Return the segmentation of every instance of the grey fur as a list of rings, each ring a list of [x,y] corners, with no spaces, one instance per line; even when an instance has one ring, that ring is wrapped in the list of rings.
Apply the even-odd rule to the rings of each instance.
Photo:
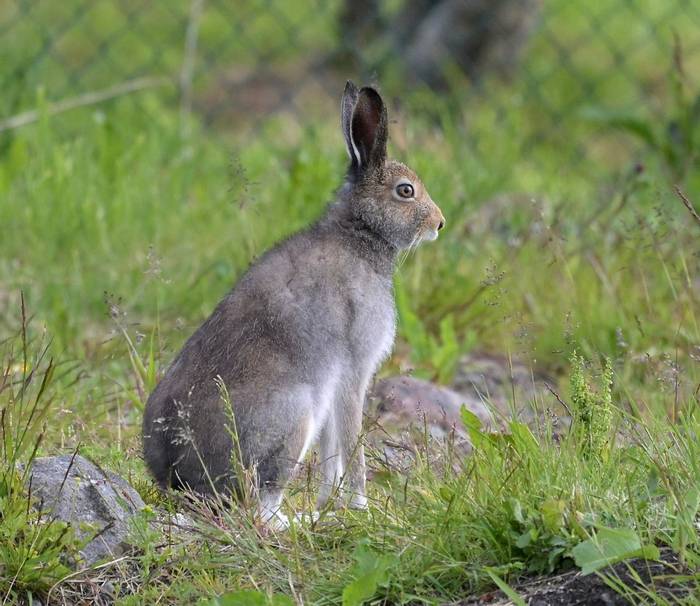
[[[363,404],[370,380],[393,346],[395,322],[392,276],[398,251],[435,237],[445,220],[414,172],[396,161],[385,161],[388,125],[385,106],[376,90],[366,87],[359,91],[348,82],[341,106],[341,122],[351,160],[347,180],[322,218],[313,225],[276,246],[256,261],[198,330],[188,340],[148,400],[143,423],[144,459],[161,487],[189,488],[207,496],[215,490],[227,493],[237,485],[230,462],[232,439],[217,379],[224,383],[231,402],[244,466],[255,468],[262,513],[269,520],[277,512],[284,486],[314,440],[320,439],[323,480],[318,502],[322,505],[341,482],[350,506],[365,506],[365,464],[360,438]],[[416,194],[413,200],[398,199],[395,188],[398,181],[412,183]]]

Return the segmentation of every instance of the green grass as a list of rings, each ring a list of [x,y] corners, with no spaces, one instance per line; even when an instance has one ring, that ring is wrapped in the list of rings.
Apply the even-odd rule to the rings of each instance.
[[[206,511],[197,512],[198,530],[192,538],[153,549],[159,541],[144,523],[136,530],[142,554],[133,557],[139,571],[117,567],[137,592],[123,603],[182,602],[244,588],[289,595],[307,603],[334,604],[358,585],[389,603],[453,600],[492,586],[494,574],[514,585],[523,574],[552,571],[573,563],[573,549],[603,528],[623,528],[645,545],[668,545],[692,566],[697,558],[694,526],[700,455],[697,444],[698,324],[698,232],[650,154],[646,173],[612,175],[590,163],[562,176],[553,157],[518,159],[517,145],[496,145],[492,156],[478,156],[462,136],[434,132],[417,115],[395,151],[416,167],[446,215],[449,227],[437,243],[423,247],[399,269],[400,344],[383,372],[392,373],[406,355],[421,375],[448,380],[459,352],[474,348],[507,354],[564,378],[563,396],[572,404],[596,400],[566,392],[570,352],[576,347],[587,359],[610,358],[614,371],[611,420],[592,452],[589,433],[574,432],[561,445],[516,423],[507,437],[483,436],[473,427],[477,451],[454,472],[440,471],[421,459],[406,479],[387,469],[371,488],[372,505],[368,514],[343,513],[280,537],[260,536],[245,511],[231,511],[217,521]],[[16,132],[0,169],[2,252],[3,334],[10,337],[20,328],[18,296],[23,291],[31,321],[27,339],[32,353],[45,338],[60,365],[52,384],[51,417],[38,450],[44,453],[76,447],[131,479],[151,504],[159,503],[139,456],[140,415],[147,392],[176,350],[256,255],[275,241],[314,219],[332,196],[346,159],[334,125],[309,127],[300,146],[254,142],[233,157],[225,142],[198,128],[182,141],[175,116],[164,109],[157,120],[141,119],[117,102],[97,121],[87,110],[81,136],[66,139],[56,118]],[[4,592],[46,591],[56,580],[49,565],[40,576],[25,567],[12,583],[6,569],[0,576]],[[26,511],[26,495],[13,483],[8,511]],[[17,372],[19,344],[11,337],[3,366]],[[312,499],[303,482],[292,492],[291,503],[303,509]],[[502,204],[491,223],[482,218],[491,204]],[[12,539],[19,558],[30,537]],[[686,185],[691,199],[699,195],[691,179]],[[3,390],[3,410],[16,406]],[[13,417],[21,428],[24,412]]]
[[[577,108],[567,113],[559,134],[535,145],[530,137],[543,120],[552,120],[523,88],[488,87],[491,103],[461,103],[420,93],[405,99],[393,128],[392,152],[417,170],[448,220],[439,241],[424,246],[398,269],[399,337],[395,354],[380,372],[388,376],[409,365],[421,376],[448,383],[462,352],[477,350],[513,357],[560,380],[559,393],[574,413],[574,430],[557,442],[544,427],[528,428],[511,420],[504,435],[486,434],[465,414],[476,450],[462,462],[447,450],[442,467],[421,456],[407,475],[376,468],[369,513],[340,512],[276,537],[259,531],[244,508],[217,514],[195,505],[196,531],[174,540],[147,525],[154,508],[186,506],[157,494],[140,457],[140,419],[146,396],[177,350],[258,254],[319,215],[339,184],[346,160],[335,116],[292,125],[283,116],[271,119],[244,145],[193,120],[185,137],[177,110],[155,91],[58,116],[0,136],[0,399],[3,459],[0,469],[0,598],[10,603],[72,583],[58,554],[76,550],[72,534],[32,513],[17,463],[41,454],[78,450],[130,479],[151,507],[134,526],[137,551],[123,563],[85,573],[84,578],[108,578],[122,589],[123,604],[190,603],[245,589],[276,597],[273,603],[447,603],[506,582],[512,587],[528,575],[590,565],[586,552],[611,563],[640,550],[651,558],[655,547],[668,548],[689,567],[672,576],[697,595],[700,459],[698,405],[700,378],[700,229],[672,190],[674,178],[700,210],[697,138],[686,137],[690,169],[679,171],[676,151],[621,136],[619,114],[592,124]],[[568,107],[571,82],[540,32],[533,42],[528,69],[550,74],[557,107]],[[551,3],[551,18],[561,39],[575,41],[590,34],[590,22],[571,16],[577,5]],[[653,98],[661,118],[635,117],[663,138],[663,124],[688,109],[666,84]],[[636,60],[644,82],[673,81],[667,49],[646,49]],[[58,76],[39,66],[29,73],[12,111],[47,103],[35,87]],[[619,78],[600,82],[599,100],[619,110],[634,97]],[[600,76],[601,39],[586,40],[577,56],[593,78]],[[642,35],[622,18],[604,22],[606,34],[623,45]],[[289,507],[309,509],[314,495],[301,477],[290,492]],[[101,35],[119,22],[101,5],[86,16]],[[162,61],[177,67],[179,50],[168,46]],[[80,58],[82,43],[65,41],[68,56]],[[217,20],[205,23],[206,40],[217,40]],[[43,3],[39,21],[64,10]],[[646,601],[669,603],[653,586]],[[21,63],[29,41],[4,66]],[[322,29],[308,44],[325,45]],[[542,410],[555,404],[553,398],[535,403]],[[698,83],[687,81],[691,103]],[[293,125],[299,137],[282,136]],[[238,603],[235,594],[218,603]],[[655,19],[660,8],[647,2]]]

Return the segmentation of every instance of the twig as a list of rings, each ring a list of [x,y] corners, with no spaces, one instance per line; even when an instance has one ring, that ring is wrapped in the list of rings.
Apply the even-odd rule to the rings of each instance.
[[[47,603],[50,603],[51,594],[59,585],[89,571],[96,571],[110,567],[123,561],[130,559],[131,556],[126,555],[95,566],[92,566],[87,569],[82,569],[75,571],[69,573],[54,583],[49,590],[47,596]]]
[[[684,194],[678,185],[674,185],[674,189],[677,195],[688,210],[697,223],[700,225],[700,215],[695,209],[688,197]]]
[[[181,130],[183,137],[187,135],[188,129],[187,124],[192,108],[192,94],[194,71],[200,21],[204,5],[204,0],[191,0],[190,10],[185,39],[185,44],[183,60],[179,79],[179,83],[181,99],[180,111],[181,123]]]
[[[81,107],[97,104],[117,97],[150,88],[171,84],[171,79],[164,77],[145,77],[127,81],[99,91],[94,91],[48,105],[47,110],[32,110],[12,116],[0,122],[0,132],[21,127],[37,121],[45,111],[47,115],[51,116]]]
[[[569,416],[573,418],[572,410],[568,406],[554,389],[546,382],[544,382],[545,388],[556,398],[560,405],[562,405],[569,415]]]

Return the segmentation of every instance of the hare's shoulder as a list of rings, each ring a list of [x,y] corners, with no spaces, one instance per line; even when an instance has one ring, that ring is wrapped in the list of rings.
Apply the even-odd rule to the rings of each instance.
[[[338,335],[350,349],[356,361],[366,363],[374,370],[391,351],[395,334],[395,309],[391,274],[379,272],[374,265],[341,239],[311,231],[293,237],[271,252],[266,263],[275,277],[265,281],[266,287],[275,292],[270,294],[277,304],[283,304],[288,313],[293,309],[317,330],[322,326],[332,333]]]

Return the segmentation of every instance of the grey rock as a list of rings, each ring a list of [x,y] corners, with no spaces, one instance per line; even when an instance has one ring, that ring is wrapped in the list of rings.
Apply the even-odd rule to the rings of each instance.
[[[411,465],[417,450],[426,450],[431,462],[438,463],[447,455],[447,446],[460,455],[467,455],[471,450],[471,443],[461,420],[460,411],[463,404],[480,419],[486,428],[494,428],[493,417],[483,403],[473,399],[468,401],[462,395],[451,389],[409,376],[397,376],[381,380],[376,383],[370,395],[368,410],[370,421],[368,425],[367,442],[380,453],[384,464],[403,471]]]
[[[372,395],[379,400],[377,411],[385,421],[395,421],[402,424],[419,421],[422,426],[426,422],[438,432],[446,433],[456,427],[461,426],[460,411],[462,404],[478,416],[483,423],[489,427],[492,423],[492,416],[483,402],[471,397],[467,399],[464,395],[452,389],[410,376],[399,376],[380,380],[374,387]]]
[[[181,511],[173,513],[163,509],[156,509],[156,519],[152,523],[153,527],[159,530],[167,537],[177,536],[181,540],[194,537],[197,529],[197,523],[192,515]]]
[[[116,590],[114,584],[110,581],[105,581],[99,589],[99,594],[104,600],[108,600],[113,601],[116,596]]]
[[[32,493],[42,509],[54,518],[66,522],[72,526],[77,537],[84,539],[91,538],[81,551],[85,564],[89,565],[103,559],[116,557],[123,553],[127,545],[126,541],[129,531],[129,521],[145,505],[140,496],[123,478],[109,471],[104,471],[88,460],[80,456],[63,455],[36,459],[32,464],[29,476]]]
[[[471,444],[460,414],[462,404],[477,416],[487,431],[507,431],[507,421],[514,418],[529,425],[535,433],[552,431],[557,436],[569,427],[570,417],[547,387],[557,390],[555,380],[533,370],[523,362],[481,353],[472,353],[461,358],[453,383],[449,388],[408,376],[396,376],[377,381],[370,395],[367,411],[368,421],[367,443],[380,453],[384,463],[401,470],[408,469],[417,450],[427,450],[431,461],[439,463],[445,452],[444,445],[448,442],[454,453],[464,455],[471,451]]]

